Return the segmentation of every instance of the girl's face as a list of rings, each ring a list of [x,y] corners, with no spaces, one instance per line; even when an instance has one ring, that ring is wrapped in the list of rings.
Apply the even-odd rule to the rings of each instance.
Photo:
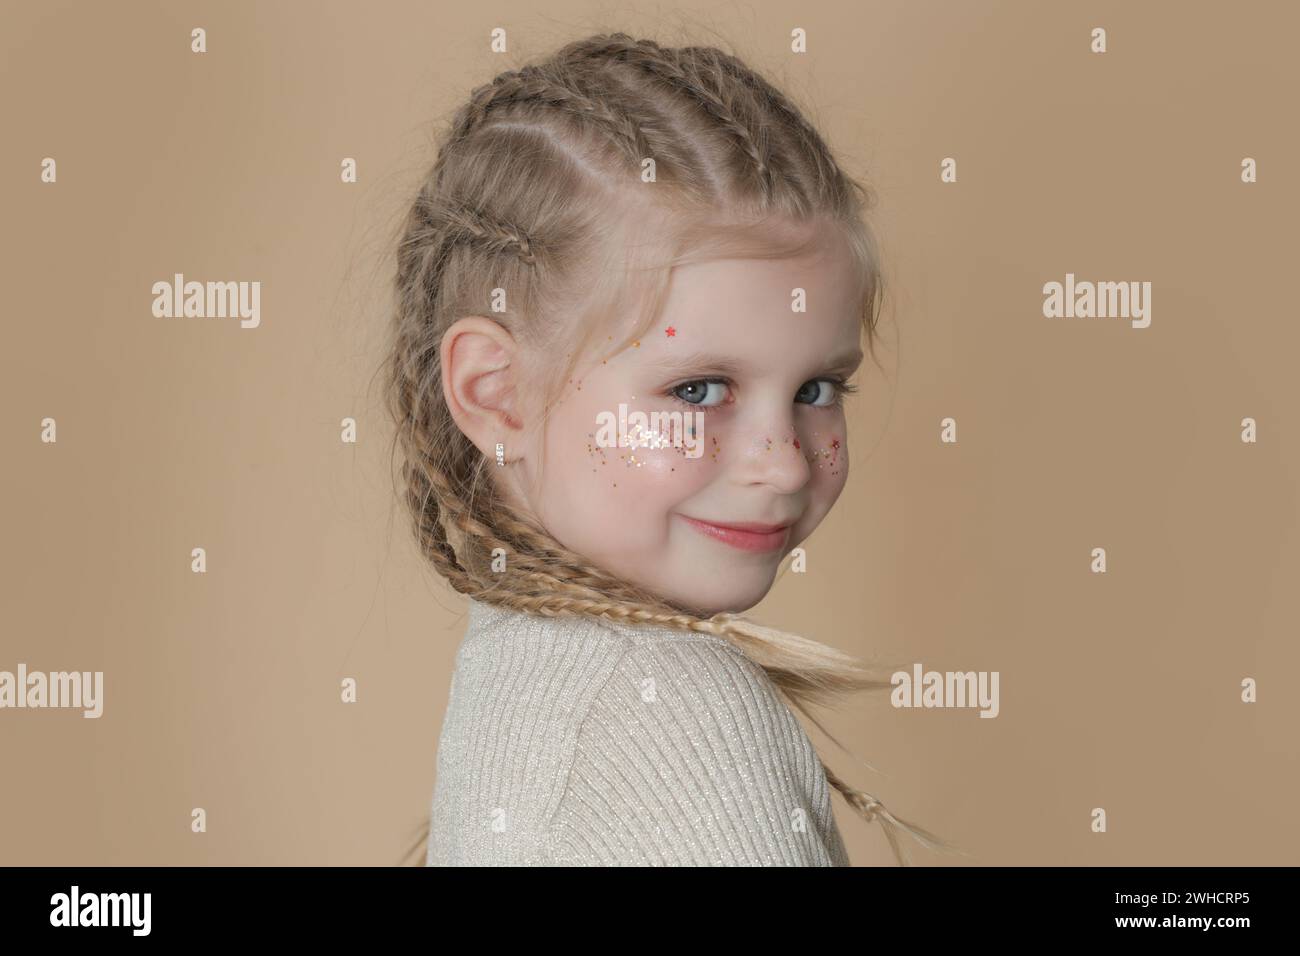
[[[615,574],[655,591],[673,604],[707,614],[747,610],[766,596],[783,557],[807,538],[827,514],[846,483],[849,460],[840,386],[860,364],[861,302],[853,300],[852,254],[841,238],[805,257],[779,260],[738,259],[692,264],[675,269],[662,319],[644,338],[617,355],[598,356],[576,370],[544,431],[545,458],[540,472],[536,445],[524,450],[513,485],[557,540]],[[792,309],[801,288],[807,311]],[[607,353],[617,336],[596,346]],[[645,416],[647,429],[637,430],[638,413]],[[614,446],[624,434],[635,444]],[[653,413],[680,413],[656,421]]]

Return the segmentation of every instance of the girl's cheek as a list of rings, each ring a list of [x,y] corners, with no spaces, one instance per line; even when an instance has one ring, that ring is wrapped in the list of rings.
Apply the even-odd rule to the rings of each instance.
[[[812,432],[806,444],[801,444],[801,449],[813,472],[813,480],[819,484],[842,484],[847,480],[848,462],[847,439],[846,431],[841,428],[833,428],[828,430]]]
[[[679,444],[668,444],[663,447],[634,443],[629,447],[611,447],[598,439],[595,432],[587,434],[583,451],[588,461],[587,473],[599,487],[645,491],[658,488],[688,491],[707,483],[715,477],[718,459],[717,440],[697,440],[687,437]]]

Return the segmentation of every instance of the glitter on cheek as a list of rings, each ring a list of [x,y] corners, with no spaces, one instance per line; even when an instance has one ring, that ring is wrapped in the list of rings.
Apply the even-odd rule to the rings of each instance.
[[[830,439],[823,445],[819,445],[809,454],[805,456],[807,461],[811,464],[815,464],[818,469],[827,469],[831,475],[838,475],[841,470],[839,459],[841,447],[841,440],[835,436],[826,436]],[[818,433],[813,433],[815,439]]]
[[[590,440],[586,443],[587,451],[589,458],[603,466],[606,462],[605,449],[597,444],[596,438],[594,433],[589,432],[586,437]],[[596,466],[592,468],[593,474],[599,470]]]

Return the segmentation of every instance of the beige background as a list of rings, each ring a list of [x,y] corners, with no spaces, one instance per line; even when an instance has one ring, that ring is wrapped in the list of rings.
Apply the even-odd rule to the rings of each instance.
[[[841,503],[809,542],[810,572],[783,575],[754,616],[860,653],[1001,674],[1001,715],[896,709],[867,695],[825,719],[877,773],[812,737],[837,771],[972,855],[917,858],[923,864],[1300,864],[1296,703],[1300,340],[1295,309],[1297,12],[1283,3],[727,3],[633,11],[632,5],[366,3],[7,3],[0,38],[5,318],[0,403],[4,458],[1,669],[105,671],[105,715],[95,722],[70,711],[0,711],[0,864],[393,864],[429,811],[437,740],[464,602],[420,563],[388,478],[388,429],[371,376],[382,355],[391,232],[431,154],[432,129],[475,85],[577,36],[610,28],[670,41],[723,42],[783,84],[821,127],[851,172],[874,184],[894,295],[884,378],[869,365],[852,410],[854,469]],[[196,280],[262,281],[262,323],[152,317],[150,284],[178,272]],[[1089,280],[1152,281],[1152,322],[1043,319],[1041,286],[1070,272]],[[855,864],[889,863],[885,839],[834,801]],[[512,53],[494,57],[486,44],[493,26],[508,28]],[[939,444],[939,420],[957,418],[960,443]],[[359,420],[360,444],[339,442],[342,417]],[[1092,27],[1108,29],[1110,53],[1089,53]],[[808,30],[810,53],[789,53],[791,28]],[[358,159],[360,183],[339,182],[341,158]],[[1089,552],[1108,548],[1109,573],[1089,573]],[[339,703],[340,680],[358,679],[359,703]],[[1244,416],[1259,420],[1259,444],[1239,442]],[[1240,183],[1242,157],[1258,159],[1260,182]],[[1259,680],[1259,703],[1238,701],[1244,676]],[[189,52],[191,27],[207,28],[208,53]],[[58,419],[57,445],[38,441],[43,417]],[[207,809],[208,833],[190,833],[190,808]],[[208,549],[208,574],[188,570],[194,546]],[[1107,808],[1109,832],[1090,833],[1090,810]],[[43,157],[58,160],[58,184],[39,182]],[[959,161],[957,184],[938,182],[945,156]]]

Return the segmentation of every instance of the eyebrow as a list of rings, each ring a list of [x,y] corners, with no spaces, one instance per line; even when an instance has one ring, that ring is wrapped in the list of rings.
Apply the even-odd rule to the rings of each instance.
[[[648,364],[650,368],[661,371],[690,371],[702,373],[716,373],[739,376],[744,372],[746,367],[731,357],[702,352],[694,352],[683,355],[669,355]]]
[[[702,352],[695,352],[682,356],[669,356],[648,363],[651,369],[662,371],[690,371],[702,374],[719,374],[740,377],[747,371],[747,366],[731,357]],[[822,371],[831,372],[845,372],[858,366],[865,354],[860,349],[856,348],[834,356],[825,363]]]

